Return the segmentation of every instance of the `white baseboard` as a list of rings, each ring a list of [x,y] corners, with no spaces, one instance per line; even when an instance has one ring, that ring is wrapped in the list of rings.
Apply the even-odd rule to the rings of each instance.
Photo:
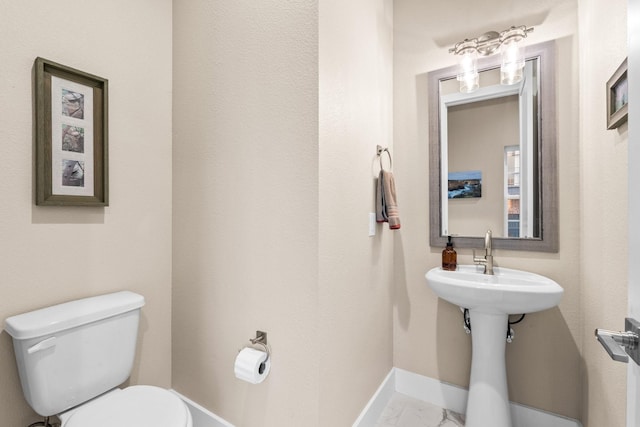
[[[225,420],[198,404],[174,390],[170,390],[183,400],[187,405],[191,413],[193,422],[193,427],[235,427],[234,425]]]
[[[462,388],[398,368],[392,369],[353,425],[353,427],[371,427],[375,424],[393,393],[397,392],[462,414],[466,413],[466,406],[468,391]],[[514,427],[583,427],[579,421],[533,408],[523,405],[511,402],[511,414]]]
[[[376,423],[392,396],[396,392],[460,413],[465,414],[468,391],[463,388],[398,368],[392,368],[370,400],[354,423],[352,427],[373,427]],[[514,427],[583,427],[579,421],[511,402],[511,413]],[[183,400],[189,408],[193,419],[193,427],[235,427],[235,426],[174,390],[170,390]]]
[[[462,414],[466,413],[466,407],[468,392],[466,389],[405,370],[397,368],[393,368],[396,378],[396,391],[403,394],[438,406]]]
[[[356,421],[354,422],[353,427],[373,427],[381,415],[387,404],[396,390],[395,381],[396,377],[394,369],[392,369],[383,381]]]

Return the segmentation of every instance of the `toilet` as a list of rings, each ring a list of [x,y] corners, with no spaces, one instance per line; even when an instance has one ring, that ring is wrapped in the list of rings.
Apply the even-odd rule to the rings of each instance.
[[[56,415],[60,419],[61,427],[156,427],[160,425],[167,427],[192,427],[192,419],[188,407],[177,395],[165,389],[153,386],[140,385],[118,388],[130,375],[134,362],[140,313],[145,301],[143,296],[126,291],[72,301],[14,316],[5,320],[5,329],[13,338],[14,350],[24,397],[36,413],[46,418]]]

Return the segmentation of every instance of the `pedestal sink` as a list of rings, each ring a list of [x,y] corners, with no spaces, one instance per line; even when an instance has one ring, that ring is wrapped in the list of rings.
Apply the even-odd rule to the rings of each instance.
[[[472,265],[459,265],[456,271],[445,271],[439,267],[431,269],[426,275],[426,280],[433,291],[441,298],[453,304],[469,309],[472,332],[472,361],[469,392],[466,415],[466,427],[512,427],[507,386],[505,358],[506,334],[509,314],[524,314],[552,308],[558,304],[564,291],[555,281],[540,275],[523,271],[498,267],[494,267],[494,275],[483,275],[483,267]]]

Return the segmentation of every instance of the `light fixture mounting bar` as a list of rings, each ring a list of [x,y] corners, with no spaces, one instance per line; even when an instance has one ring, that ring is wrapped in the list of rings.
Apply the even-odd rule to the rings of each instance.
[[[466,39],[460,42],[456,43],[454,47],[449,49],[449,52],[458,55],[473,51],[477,52],[480,56],[488,56],[496,52],[504,42],[515,39],[518,41],[527,37],[527,34],[533,31],[534,27],[528,27],[524,26],[513,26],[500,32],[494,31],[487,32],[478,37],[470,39]]]

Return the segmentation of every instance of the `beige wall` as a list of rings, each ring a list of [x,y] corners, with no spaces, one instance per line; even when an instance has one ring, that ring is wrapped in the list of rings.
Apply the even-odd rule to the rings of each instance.
[[[318,353],[320,360],[320,418],[318,426],[350,426],[392,367],[392,292],[393,240],[397,232],[389,229],[387,224],[377,225],[375,237],[368,237],[368,212],[375,212],[374,197],[375,176],[380,169],[375,150],[377,144],[389,148],[395,161],[395,152],[392,141],[392,44],[393,4],[391,0],[321,0],[320,5],[320,184],[319,283],[320,329]],[[400,204],[401,221],[404,213]],[[383,163],[388,167],[386,154]]]
[[[373,210],[375,144],[391,145],[391,2],[353,1],[348,8],[338,2],[297,2],[294,8],[278,1],[253,3],[239,2],[174,2],[174,248],[173,387],[239,426],[350,425],[391,367],[391,294],[392,238],[387,229],[375,238],[367,237],[368,212]],[[233,376],[233,358],[258,328],[268,332],[273,354],[271,375],[258,387],[239,381]],[[352,31],[357,22],[360,32]]]
[[[584,334],[580,320],[580,259],[579,196],[578,131],[577,34],[578,22],[576,5],[573,1],[519,3],[517,8],[509,1],[496,2],[480,20],[475,8],[451,8],[446,2],[425,2],[418,0],[396,0],[394,10],[394,131],[399,199],[407,216],[395,246],[395,269],[394,366],[463,386],[468,386],[470,359],[470,337],[463,332],[461,314],[458,308],[437,298],[428,288],[424,278],[425,271],[440,264],[442,248],[430,248],[428,242],[428,135],[427,72],[454,65],[455,61],[447,49],[459,40],[492,29],[500,30],[514,24],[536,25],[536,29],[526,41],[531,44],[556,39],[558,135],[560,219],[560,252],[556,254],[494,251],[495,259],[500,266],[524,269],[550,276],[564,287],[566,293],[558,308],[528,315],[522,324],[516,326],[516,340],[506,348],[510,398],[514,401],[575,418],[581,416],[582,361],[580,351]],[[471,263],[471,251],[459,249],[458,263]]]
[[[626,313],[626,193],[626,125],[615,131],[606,131],[604,84],[626,56],[626,3],[605,4],[594,1],[580,1],[579,5],[568,2],[557,4],[536,28],[530,42],[557,39],[558,116],[560,197],[560,252],[556,254],[522,253],[495,251],[499,265],[533,270],[552,277],[566,289],[560,308],[529,316],[516,330],[516,341],[506,349],[511,400],[583,420],[585,426],[622,426],[625,422],[625,365],[613,363],[593,337],[594,327],[621,329],[621,313]],[[438,23],[448,22],[446,12],[429,7],[432,22],[414,19],[428,15],[423,4],[411,0],[396,0],[394,62],[395,137],[402,182],[422,183],[418,186],[400,186],[400,198],[413,201],[409,209],[415,213],[417,233],[403,234],[400,244],[396,246],[396,299],[401,299],[396,308],[394,335],[394,365],[457,384],[467,385],[470,341],[461,332],[458,308],[436,299],[424,284],[423,272],[440,262],[440,248],[428,248],[426,241],[427,194],[426,101],[423,73],[452,64],[443,48],[455,41],[456,27],[438,33]],[[470,262],[467,251],[459,251],[462,262]],[[528,16],[522,11],[523,20],[537,16],[533,9]],[[455,21],[466,22],[457,16]]]
[[[148,299],[143,312],[138,360],[131,381],[170,387],[170,357],[171,263],[171,2],[154,0],[124,1],[74,1],[56,2],[0,0],[0,55],[1,59],[0,149],[3,166],[0,170],[0,192],[2,199],[0,210],[0,268],[2,279],[0,287],[0,319],[23,312],[72,299],[126,289],[141,293]],[[105,208],[58,207],[35,207],[34,202],[32,108],[32,66],[37,55],[109,79],[110,124],[110,206]],[[0,409],[3,426],[25,426],[40,419],[28,407],[22,396],[16,369],[10,337],[3,331],[0,336]]]
[[[301,425],[318,417],[318,263],[318,11],[315,1],[301,1],[293,8],[280,1],[236,2],[174,1],[174,214],[173,387],[238,426],[270,426]],[[271,374],[263,384],[256,386],[235,379],[233,367],[237,353],[258,330],[266,331],[273,352]]]
[[[624,326],[624,318],[627,311],[627,147],[628,136],[626,123],[616,130],[606,130],[605,84],[627,55],[627,30],[626,1],[604,3],[592,0],[579,0],[579,38],[580,90],[580,186],[581,258],[581,322],[584,335],[582,353],[585,365],[583,392],[583,420],[585,426],[625,426],[627,365],[613,362],[593,336],[594,328],[621,330]]]

